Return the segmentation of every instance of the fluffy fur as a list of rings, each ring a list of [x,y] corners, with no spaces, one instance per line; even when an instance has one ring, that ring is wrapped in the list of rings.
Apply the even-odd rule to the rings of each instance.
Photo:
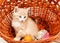
[[[31,35],[34,40],[35,38],[33,37],[36,37],[38,32],[38,28],[36,24],[32,19],[28,17],[28,12],[29,8],[21,8],[15,7],[14,11],[13,9],[13,14],[12,19],[13,17],[12,24],[13,28],[15,29],[16,37],[15,36],[14,40],[19,40],[26,35]]]

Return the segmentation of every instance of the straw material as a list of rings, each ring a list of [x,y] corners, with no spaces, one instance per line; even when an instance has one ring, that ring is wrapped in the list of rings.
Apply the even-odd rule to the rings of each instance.
[[[60,1],[56,1],[44,0],[46,1],[40,0],[29,0],[25,1],[21,0],[3,0],[2,2],[1,0],[0,9],[0,36],[10,43],[27,43],[22,41],[17,41],[17,42],[13,40],[15,35],[14,30],[11,25],[12,17],[12,10],[13,10],[15,6],[17,6],[21,8],[27,7],[25,8],[30,7],[29,16],[30,17],[36,22],[39,28],[40,31],[42,28],[43,28],[47,30],[50,34],[51,37],[49,39],[45,40],[40,40],[29,42],[30,43],[51,43],[51,41],[55,41],[54,40],[59,38],[60,35],[59,31],[60,33],[60,4],[58,2]]]

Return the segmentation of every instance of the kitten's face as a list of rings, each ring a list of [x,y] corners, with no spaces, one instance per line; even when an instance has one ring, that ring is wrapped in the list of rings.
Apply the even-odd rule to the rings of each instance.
[[[29,8],[20,8],[16,7],[13,11],[13,18],[14,18],[20,21],[21,22],[25,22],[27,20],[28,16],[28,12]]]

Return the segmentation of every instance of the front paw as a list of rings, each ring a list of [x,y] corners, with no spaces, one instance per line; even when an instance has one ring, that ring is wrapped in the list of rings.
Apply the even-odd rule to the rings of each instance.
[[[19,38],[14,38],[15,41],[19,41],[21,39]]]

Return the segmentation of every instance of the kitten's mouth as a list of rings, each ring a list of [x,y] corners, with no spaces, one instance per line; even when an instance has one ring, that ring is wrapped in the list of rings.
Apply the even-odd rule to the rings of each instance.
[[[22,21],[19,22],[26,22],[22,20]]]
[[[25,21],[20,21],[23,22]]]

